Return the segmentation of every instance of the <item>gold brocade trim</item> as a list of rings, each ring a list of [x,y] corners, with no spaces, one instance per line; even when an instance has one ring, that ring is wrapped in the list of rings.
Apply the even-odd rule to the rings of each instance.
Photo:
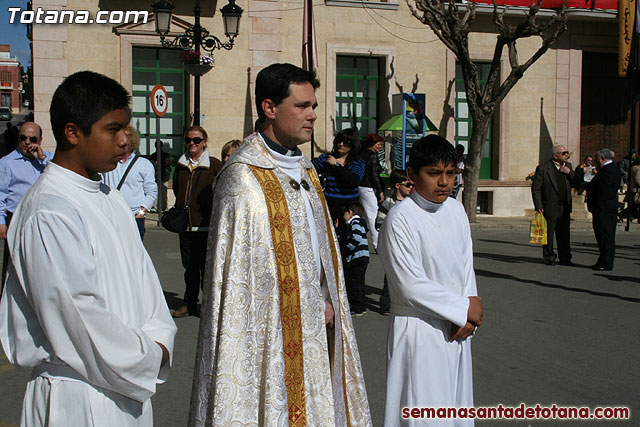
[[[304,379],[304,367],[299,282],[292,228],[285,194],[279,181],[272,170],[248,166],[258,181],[263,191],[269,215],[270,228],[276,260],[279,291],[280,313],[283,335],[283,346],[285,366],[285,382],[288,400],[289,425],[297,427],[307,426]]]
[[[333,225],[330,219],[331,217],[328,211],[326,202],[319,179],[313,167],[308,170],[309,176],[320,199],[323,207],[327,232],[329,239],[335,278],[336,282],[337,300],[340,301],[339,296],[339,285],[340,281],[338,256],[336,248],[336,243],[331,228]],[[342,351],[343,391],[344,399],[347,423],[348,427],[351,425],[350,421],[348,401],[347,397],[346,378],[346,372],[344,337],[342,333],[341,334]],[[338,312],[340,309],[338,306]]]

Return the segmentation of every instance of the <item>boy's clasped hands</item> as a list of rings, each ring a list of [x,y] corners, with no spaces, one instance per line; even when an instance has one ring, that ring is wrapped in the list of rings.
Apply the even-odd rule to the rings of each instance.
[[[467,314],[467,321],[464,327],[461,327],[455,324],[452,325],[451,339],[449,340],[452,342],[456,340],[463,340],[474,334],[477,327],[482,326],[483,308],[480,297],[476,296],[470,296],[468,301],[470,301]]]

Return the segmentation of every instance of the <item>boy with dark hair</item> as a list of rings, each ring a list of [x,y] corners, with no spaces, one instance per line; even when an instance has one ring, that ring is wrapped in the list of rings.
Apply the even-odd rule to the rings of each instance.
[[[369,250],[367,236],[368,227],[363,217],[364,213],[364,208],[359,202],[353,201],[347,203],[343,208],[343,218],[345,225],[343,232],[339,237],[345,276],[345,284],[352,317],[358,317],[366,314],[365,293],[365,279],[366,271],[369,261]]]
[[[375,226],[379,230],[387,215],[391,208],[410,194],[413,188],[413,184],[408,179],[405,170],[393,170],[390,175],[390,180],[391,186],[394,190],[391,196],[385,199],[379,207],[376,219]],[[385,274],[383,287],[380,299],[380,313],[385,316],[390,314],[390,298],[387,278]]]
[[[476,289],[470,228],[464,209],[458,201],[449,197],[454,183],[457,156],[454,147],[444,138],[434,135],[430,135],[419,140],[411,149],[407,174],[414,185],[414,191],[390,211],[382,226],[379,241],[380,256],[388,278],[392,304],[387,349],[387,388],[384,426],[398,426],[402,424],[402,407],[473,407],[470,337],[481,324],[483,311]],[[456,420],[455,426],[473,425],[473,420]]]
[[[411,193],[413,185],[408,179],[405,170],[393,170],[390,175],[390,183],[393,190],[391,197],[385,199],[378,208],[378,212],[376,217],[375,226],[379,230],[387,215],[391,208],[401,201]]]
[[[57,148],[54,158],[17,207],[8,236],[11,258],[6,290],[0,303],[0,340],[10,363],[34,369],[32,379],[28,382],[23,405],[21,425],[31,426],[54,425],[151,426],[153,421],[150,399],[157,385],[167,379],[176,328],[168,310],[155,269],[139,237],[138,230],[128,205],[120,193],[101,183],[100,173],[113,170],[124,156],[130,118],[129,95],[121,85],[106,76],[86,71],[68,76],[53,94],[50,112]]]

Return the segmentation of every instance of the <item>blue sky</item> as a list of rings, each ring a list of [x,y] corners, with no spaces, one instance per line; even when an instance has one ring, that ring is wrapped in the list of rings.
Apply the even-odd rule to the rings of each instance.
[[[25,69],[31,65],[30,53],[29,46],[30,42],[27,38],[26,33],[26,25],[17,23],[9,24],[10,14],[7,7],[19,7],[24,10],[26,9],[27,0],[11,0],[7,1],[3,0],[0,9],[0,44],[11,44],[11,55],[17,57]]]

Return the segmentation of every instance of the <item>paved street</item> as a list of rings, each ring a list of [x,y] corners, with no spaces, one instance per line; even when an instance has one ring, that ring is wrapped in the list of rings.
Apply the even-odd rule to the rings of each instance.
[[[586,267],[595,262],[597,255],[595,240],[586,223],[577,223],[571,239],[576,267],[547,266],[542,263],[540,248],[528,244],[526,222],[516,220],[507,225],[473,227],[475,263],[479,291],[485,307],[484,323],[473,340],[474,379],[476,406],[517,405],[523,402],[528,405],[591,406],[629,406],[634,414],[640,414],[640,371],[637,366],[640,341],[637,325],[640,305],[640,242],[638,225],[629,234],[618,228],[616,265],[613,272],[594,273]],[[374,254],[367,273],[370,313],[354,320],[375,427],[381,426],[384,408],[385,356],[387,318],[375,312],[384,274],[378,258]],[[159,386],[157,395],[153,398],[156,426],[185,426],[187,418],[198,323],[198,318],[177,319],[179,328],[174,355],[174,365],[168,383]],[[177,236],[157,229],[149,229],[145,242],[158,270],[170,307],[177,308],[183,287]],[[24,384],[29,377],[29,372],[12,368],[0,352],[0,427],[18,425]],[[485,421],[477,424],[505,426],[512,425],[532,426],[579,425],[575,422],[539,421],[507,422]],[[640,425],[636,420],[611,422],[615,426]]]

